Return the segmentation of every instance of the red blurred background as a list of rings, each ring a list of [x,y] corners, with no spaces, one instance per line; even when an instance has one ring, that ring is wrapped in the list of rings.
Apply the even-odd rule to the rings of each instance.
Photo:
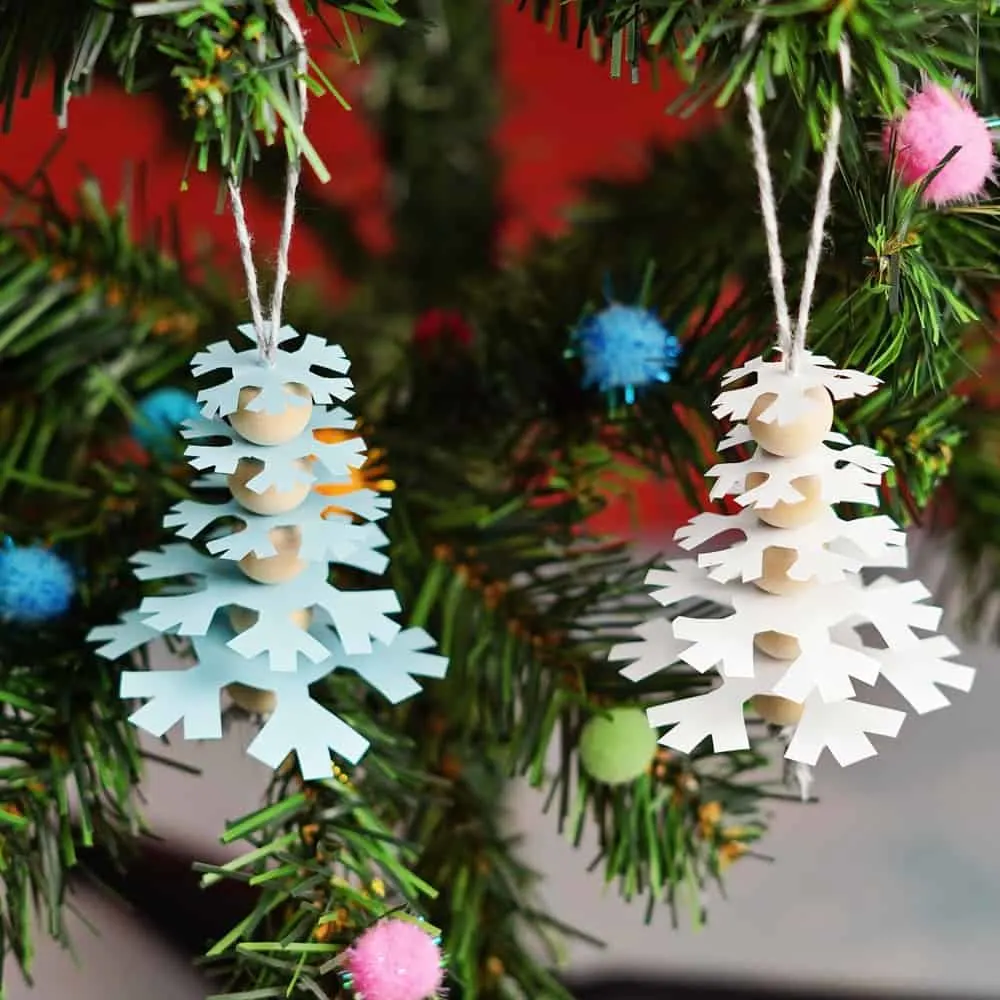
[[[705,123],[668,117],[664,110],[678,90],[668,79],[656,90],[648,80],[637,86],[610,78],[609,70],[508,4],[497,4],[496,16],[500,39],[500,81],[504,108],[495,141],[502,161],[502,195],[507,213],[501,234],[502,250],[513,255],[523,249],[535,233],[557,234],[563,226],[565,209],[579,198],[581,181],[597,176],[625,178],[643,173],[649,146],[678,140]],[[127,164],[144,166],[143,215],[161,219],[175,213],[185,246],[192,255],[210,245],[217,263],[236,255],[231,219],[217,207],[217,178],[193,174],[186,190],[181,189],[187,152],[168,137],[166,112],[157,102],[127,95],[112,87],[97,87],[92,95],[71,102],[67,129],[60,131],[52,111],[52,88],[43,81],[16,107],[12,132],[0,136],[0,170],[17,184],[26,184],[58,140],[61,146],[45,173],[67,209],[85,173],[97,178],[109,203],[123,195]],[[321,190],[312,177],[305,179],[323,196],[350,207],[364,240],[376,251],[391,245],[382,192],[384,179],[377,137],[367,126],[363,113],[348,113],[331,98],[313,104],[308,127],[311,139],[334,178]],[[676,523],[684,513],[668,485],[650,483],[633,495],[631,510],[619,503],[601,520],[600,529],[635,531],[634,514],[645,532]],[[335,302],[345,289],[317,242],[303,226],[292,247],[292,275],[315,284]],[[278,230],[277,209],[251,191],[246,195],[248,215],[260,248],[274,247]],[[358,94],[365,69],[339,61],[335,81],[349,101]]]

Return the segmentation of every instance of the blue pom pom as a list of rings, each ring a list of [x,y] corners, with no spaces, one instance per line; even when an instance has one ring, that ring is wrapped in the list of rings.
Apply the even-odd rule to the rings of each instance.
[[[170,458],[180,445],[176,434],[186,420],[195,419],[200,416],[200,409],[194,397],[185,391],[170,386],[155,390],[140,400],[137,406],[139,417],[131,426],[131,435],[144,449],[161,458]]]
[[[28,624],[44,622],[65,613],[71,604],[76,582],[70,566],[59,556],[50,550],[40,546],[19,548],[8,542],[6,547],[0,551],[0,618]]]
[[[596,387],[614,396],[620,393],[626,403],[634,403],[637,390],[656,382],[668,383],[681,353],[680,343],[666,328],[654,313],[641,307],[614,304],[585,320],[574,334],[574,351],[584,366],[584,387]]]

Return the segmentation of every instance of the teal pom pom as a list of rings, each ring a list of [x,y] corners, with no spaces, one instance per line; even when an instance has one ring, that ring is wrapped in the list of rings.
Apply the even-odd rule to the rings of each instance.
[[[630,783],[644,774],[656,753],[657,735],[648,722],[645,712],[635,707],[618,707],[590,718],[583,728],[579,746],[581,763],[585,772],[596,781],[611,786]]]
[[[581,359],[584,371],[584,388],[596,387],[614,397],[620,396],[628,405],[635,401],[637,391],[652,384],[669,382],[681,354],[681,345],[675,336],[667,330],[655,313],[642,307],[614,304],[587,318],[574,333],[572,353]]]
[[[69,609],[76,587],[74,575],[69,565],[59,556],[50,550],[40,546],[19,548],[8,541],[7,546],[0,551],[0,618],[27,624],[48,621],[64,613]]]
[[[133,423],[130,430],[132,436],[144,449],[162,459],[170,458],[179,447],[178,431],[186,421],[200,417],[200,408],[191,393],[172,387],[165,387],[152,392],[139,401],[137,408],[139,416]]]

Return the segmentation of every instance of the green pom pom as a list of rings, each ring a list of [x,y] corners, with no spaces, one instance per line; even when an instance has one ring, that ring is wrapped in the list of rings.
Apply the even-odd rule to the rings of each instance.
[[[582,766],[588,775],[598,782],[609,785],[618,785],[632,782],[645,772],[655,753],[658,735],[649,724],[645,712],[638,708],[619,707],[592,718],[583,727],[579,747]]]

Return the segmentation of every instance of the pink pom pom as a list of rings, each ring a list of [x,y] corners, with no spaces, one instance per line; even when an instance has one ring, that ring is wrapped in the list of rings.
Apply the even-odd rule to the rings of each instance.
[[[379,922],[364,933],[345,955],[344,968],[351,978],[351,987],[358,1000],[427,1000],[438,995],[444,979],[440,949],[433,939],[417,925],[408,921],[391,919]]]
[[[996,164],[993,142],[987,122],[977,114],[968,98],[959,90],[948,90],[932,82],[913,95],[902,118],[886,127],[883,136],[883,148],[888,156],[894,133],[896,138],[896,168],[905,184],[914,185],[938,166],[954,147],[961,147],[956,154],[930,182],[924,194],[925,203],[938,205],[967,200],[982,194],[986,182],[993,177]]]

